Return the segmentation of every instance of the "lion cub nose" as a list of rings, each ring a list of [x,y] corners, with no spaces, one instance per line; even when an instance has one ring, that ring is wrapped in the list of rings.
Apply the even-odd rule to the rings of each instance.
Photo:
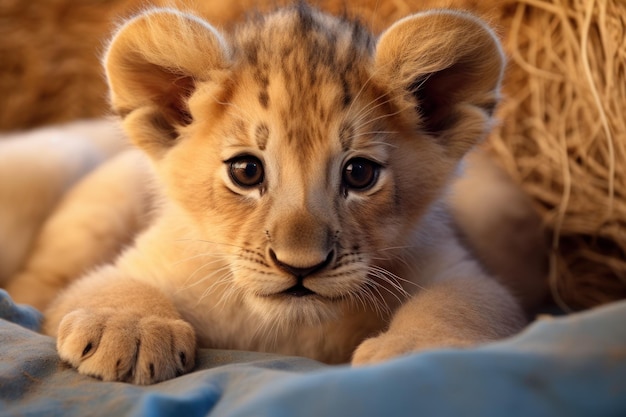
[[[270,249],[269,253],[272,260],[278,268],[287,273],[299,278],[304,278],[326,268],[331,263],[334,256],[334,251],[331,250],[327,255],[326,258],[317,263],[311,264],[310,260],[308,265],[294,265],[295,262],[289,263],[282,261],[272,249]]]

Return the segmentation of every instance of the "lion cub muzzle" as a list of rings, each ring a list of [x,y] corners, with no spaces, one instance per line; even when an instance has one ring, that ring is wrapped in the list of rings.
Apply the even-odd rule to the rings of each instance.
[[[314,294],[312,290],[306,287],[305,279],[310,276],[324,271],[333,265],[336,252],[334,234],[329,225],[316,216],[304,210],[299,210],[277,221],[272,232],[268,232],[269,239],[268,256],[275,268],[297,279],[297,283],[285,291],[287,295],[302,296]]]

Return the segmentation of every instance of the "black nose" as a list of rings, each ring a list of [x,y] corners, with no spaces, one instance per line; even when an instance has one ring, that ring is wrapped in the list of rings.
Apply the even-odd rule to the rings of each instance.
[[[295,266],[285,263],[278,259],[274,251],[271,248],[269,252],[272,260],[278,268],[296,277],[301,279],[306,277],[326,268],[331,262],[334,256],[334,251],[331,251],[323,261],[317,264],[308,266]]]

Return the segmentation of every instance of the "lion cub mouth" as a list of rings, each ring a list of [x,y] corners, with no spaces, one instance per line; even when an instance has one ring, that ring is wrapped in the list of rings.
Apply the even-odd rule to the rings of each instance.
[[[304,297],[313,295],[317,295],[317,293],[307,288],[301,283],[297,283],[297,284],[279,293],[279,295],[284,295],[294,297]]]

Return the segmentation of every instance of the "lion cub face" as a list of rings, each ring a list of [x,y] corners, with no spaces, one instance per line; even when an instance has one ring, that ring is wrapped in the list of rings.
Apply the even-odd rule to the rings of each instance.
[[[224,258],[229,266],[223,275],[251,306],[269,319],[280,317],[309,323],[331,318],[348,302],[375,305],[382,302],[382,292],[403,292],[388,251],[407,244],[422,214],[438,196],[463,153],[483,134],[494,102],[501,68],[479,81],[469,65],[491,67],[466,56],[426,58],[436,54],[432,42],[425,42],[418,27],[432,25],[433,15],[420,22],[399,22],[377,41],[359,24],[330,17],[301,5],[252,22],[227,38],[199,19],[173,11],[147,13],[128,24],[113,41],[107,57],[107,69],[115,107],[124,117],[129,136],[155,160],[169,197],[184,208],[216,255]],[[500,52],[490,33],[476,23],[449,13],[440,23],[478,33],[487,60],[500,60]]]

